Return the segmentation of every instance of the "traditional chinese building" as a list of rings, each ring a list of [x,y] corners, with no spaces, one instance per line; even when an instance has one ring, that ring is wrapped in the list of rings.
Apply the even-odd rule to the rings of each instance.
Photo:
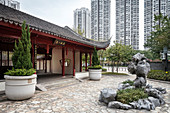
[[[74,76],[76,71],[77,72],[81,72],[82,70],[82,54],[85,54],[86,63],[85,64],[87,70],[87,56],[89,53],[90,59],[90,63],[89,63],[91,66],[91,62],[92,54],[95,46],[97,50],[101,49],[105,49],[110,44],[110,40],[109,40],[105,42],[98,42],[88,39],[85,38],[81,36],[68,27],[61,27],[41,19],[25,13],[0,4],[0,77],[3,78],[3,74],[7,69],[11,69],[13,64],[12,63],[12,57],[14,46],[14,42],[18,40],[21,36],[21,28],[23,21],[26,21],[26,24],[28,24],[30,28],[31,32],[32,54],[32,60],[34,68],[45,73],[49,72],[54,73],[61,74],[65,77],[65,74],[71,74]]]

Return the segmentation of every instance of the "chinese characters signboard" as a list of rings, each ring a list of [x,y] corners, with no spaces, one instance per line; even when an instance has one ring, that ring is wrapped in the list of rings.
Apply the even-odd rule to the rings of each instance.
[[[60,40],[56,40],[55,39],[54,44],[57,45],[65,46],[65,42]]]

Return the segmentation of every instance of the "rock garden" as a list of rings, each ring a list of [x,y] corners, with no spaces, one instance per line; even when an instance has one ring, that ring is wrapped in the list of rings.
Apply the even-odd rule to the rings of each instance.
[[[100,94],[99,101],[105,103],[109,108],[126,109],[124,110],[133,109],[140,109],[153,110],[158,106],[165,104],[165,102],[162,95],[166,93],[166,89],[161,87],[153,87],[152,85],[148,84],[147,83],[146,77],[148,73],[150,70],[150,66],[148,62],[147,63],[147,59],[143,54],[137,53],[137,54],[133,56],[132,61],[129,65],[128,67],[128,71],[132,74],[136,74],[136,79],[132,81],[131,80],[127,80],[119,84],[117,90],[106,88],[102,89]]]

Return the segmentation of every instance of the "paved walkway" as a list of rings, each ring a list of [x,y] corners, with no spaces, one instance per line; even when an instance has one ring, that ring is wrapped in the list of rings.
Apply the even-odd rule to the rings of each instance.
[[[150,113],[170,113],[170,84],[156,82],[154,81],[148,81],[149,83],[155,87],[161,86],[167,88],[168,93],[164,95],[165,97],[166,104],[160,107],[157,107],[156,110],[151,111],[141,110],[126,110],[112,109],[108,108],[98,101],[100,90],[104,88],[112,88],[116,90],[118,83],[119,83],[127,79],[131,79],[132,80],[136,77],[131,75],[132,76],[103,76],[103,77],[100,81],[96,81],[84,80],[84,82],[78,82],[75,84],[69,85],[65,87],[57,88],[56,90],[55,85],[55,84],[48,87],[47,86],[48,90],[47,92],[36,92],[35,96],[32,98],[27,100],[21,101],[11,101],[7,100],[5,96],[1,95],[0,96],[2,97],[0,101],[0,113]],[[76,81],[72,78],[68,79],[68,80],[72,81]],[[48,86],[48,83],[45,84]]]

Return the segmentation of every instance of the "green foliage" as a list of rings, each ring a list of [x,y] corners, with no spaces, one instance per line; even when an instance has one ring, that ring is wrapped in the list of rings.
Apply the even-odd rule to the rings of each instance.
[[[99,63],[97,52],[96,47],[94,47],[94,50],[92,60],[92,66],[95,66],[100,64],[100,61]]]
[[[107,52],[107,58],[111,61],[112,61],[113,64],[113,61],[118,63],[116,63],[117,65],[117,73],[118,71],[118,64],[122,62],[127,62],[131,60],[133,54],[133,50],[131,46],[123,45],[119,43],[114,43],[114,45],[110,47],[106,50]]]
[[[102,66],[100,65],[97,65],[93,66],[88,66],[88,69],[102,69]]]
[[[125,84],[127,83],[131,86],[135,85],[134,84],[134,81],[128,80],[125,81],[121,83]]]
[[[151,79],[162,80],[166,81],[170,81],[170,71],[164,72],[166,71],[158,70],[152,70],[148,73],[147,77]]]
[[[169,50],[170,48],[170,43],[169,45],[170,41],[170,17],[164,16],[161,14],[157,16],[155,14],[154,21],[155,19],[154,23],[155,21],[155,26],[152,27],[155,29],[152,33],[151,31],[151,35],[148,39],[146,45],[145,43],[145,47],[147,47],[151,49],[151,51],[152,51],[159,56],[160,55],[160,51],[162,51],[164,47],[168,47]]]
[[[30,69],[32,68],[31,55],[30,51],[31,47],[30,36],[30,30],[28,25],[27,30],[26,27],[25,20],[24,23],[22,25],[22,34],[21,39],[18,40],[18,47],[16,41],[15,44],[14,53],[12,57],[13,64],[15,69]]]
[[[106,72],[108,70],[104,68],[101,68],[103,69],[101,70]]]
[[[103,65],[104,59],[104,57],[105,59],[107,55],[107,51],[102,49],[103,50],[98,50],[97,52],[98,56],[102,59],[100,59],[100,64]]]
[[[8,70],[5,74],[4,72],[5,75],[18,76],[29,76],[36,72],[36,70],[32,68],[33,69],[15,69],[13,68],[12,70]]]
[[[160,59],[159,55],[156,54],[150,50],[135,50],[133,51],[133,55],[134,55],[138,53],[144,54],[146,58],[153,60],[158,59]]]
[[[119,90],[117,93],[117,98],[116,96],[117,101],[119,101],[125,104],[129,104],[130,102],[137,101],[140,99],[143,99],[148,97],[148,94],[144,92],[144,89],[138,88],[134,88],[136,89],[131,89]]]
[[[133,50],[131,46],[123,45],[119,43],[115,43],[115,45],[111,46],[108,50],[108,56],[111,61],[113,60],[117,62],[126,62],[131,60],[133,54]]]
[[[102,72],[102,75],[128,75],[125,73],[120,73],[108,72]]]

